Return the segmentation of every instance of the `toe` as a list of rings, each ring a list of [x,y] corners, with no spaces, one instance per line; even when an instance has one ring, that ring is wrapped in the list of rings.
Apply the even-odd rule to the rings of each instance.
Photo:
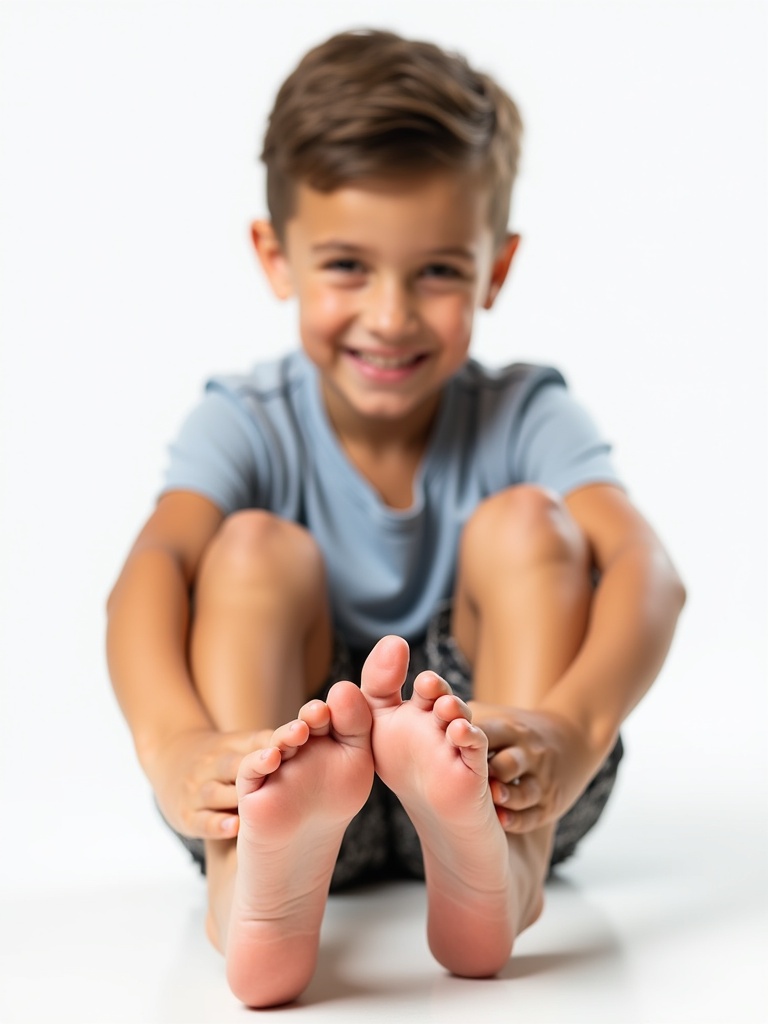
[[[236,784],[238,799],[242,798],[260,788],[266,777],[277,769],[281,762],[280,752],[276,745],[252,752],[242,760],[238,773]]]
[[[446,730],[446,735],[452,744],[459,748],[464,763],[478,775],[484,778],[488,776],[487,754],[488,748],[487,738],[482,730],[472,724],[466,719],[459,717],[450,722]]]
[[[307,742],[310,732],[309,727],[306,722],[297,719],[280,727],[273,733],[270,745],[279,748],[283,761],[293,756],[298,748]]]
[[[329,692],[327,700],[332,731],[335,738],[357,746],[369,745],[372,721],[371,711],[365,698],[358,687],[350,682],[343,681],[335,683]]]
[[[310,735],[314,737],[327,735],[330,729],[330,712],[328,706],[324,701],[318,699],[314,699],[302,706],[299,712],[298,718],[308,726]]]
[[[412,701],[415,705],[424,710],[431,710],[435,704],[441,697],[450,695],[452,691],[450,686],[445,679],[431,671],[426,671],[419,674],[414,681]]]
[[[361,689],[372,710],[397,706],[401,703],[401,690],[405,681],[409,660],[409,651],[408,644],[403,638],[392,635],[380,639],[367,658],[362,670]]]
[[[459,719],[471,722],[471,711],[467,704],[456,696],[452,694],[440,695],[434,702],[433,711],[436,716],[442,721],[446,723]]]

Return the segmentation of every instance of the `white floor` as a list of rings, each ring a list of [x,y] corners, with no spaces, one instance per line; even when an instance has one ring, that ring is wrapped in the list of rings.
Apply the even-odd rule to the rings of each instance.
[[[403,883],[331,898],[317,975],[299,1004],[273,1012],[310,1021],[493,1021],[626,1024],[688,1022],[726,1024],[768,1021],[765,828],[743,813],[710,814],[704,804],[677,809],[668,806],[640,807],[630,799],[616,802],[576,857],[550,886],[544,917],[519,940],[515,955],[497,980],[469,982],[449,977],[432,962],[423,937],[424,891],[418,883]],[[203,936],[204,888],[179,850],[178,872],[114,883],[103,882],[5,896],[0,905],[0,1020],[5,1024],[118,1024],[189,1024],[246,1020],[245,1012],[227,991],[220,960]]]

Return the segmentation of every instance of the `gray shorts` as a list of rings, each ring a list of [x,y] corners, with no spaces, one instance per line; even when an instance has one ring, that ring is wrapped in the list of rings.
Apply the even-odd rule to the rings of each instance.
[[[424,878],[424,870],[420,844],[413,825],[396,797],[376,775],[371,793],[366,803],[349,825],[344,836],[331,883],[332,890],[386,878]],[[423,670],[432,670],[444,678],[457,696],[466,702],[472,698],[472,679],[470,667],[456,646],[450,632],[451,606],[447,604],[440,608],[430,623],[425,640],[419,644],[411,644],[411,658],[403,695],[406,700],[412,695],[414,678]],[[623,750],[620,737],[609,756],[574,805],[558,822],[550,864],[550,870],[573,854],[579,841],[597,822],[612,792]],[[327,684],[315,695],[323,700],[335,681],[342,679],[358,681],[366,652],[354,652],[338,639],[334,661]],[[202,840],[179,836],[204,874],[205,870],[204,844]]]

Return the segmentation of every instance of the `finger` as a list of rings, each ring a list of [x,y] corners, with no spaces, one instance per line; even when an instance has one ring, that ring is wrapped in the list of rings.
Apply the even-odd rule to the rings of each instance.
[[[257,750],[266,748],[271,745],[274,731],[265,729],[254,732],[242,733],[230,733],[225,735],[225,740],[229,749],[222,753],[216,764],[216,778],[223,781],[234,780],[236,776],[243,757]]]
[[[494,779],[491,784],[491,791],[494,804],[498,807],[502,807],[512,811],[524,810],[535,806],[541,802],[541,785],[535,776],[527,775],[519,779],[515,785],[515,779],[509,784],[502,783]]]
[[[489,742],[489,749],[494,750],[499,750],[509,747],[513,747],[520,741],[520,734],[512,727],[508,721],[500,719],[491,718],[485,719],[478,723],[486,734]]]
[[[242,752],[228,752],[220,757],[216,763],[215,770],[215,781],[225,783],[234,782],[237,776],[240,765],[244,757],[254,752],[254,749]],[[264,746],[255,749],[264,749]]]
[[[489,759],[489,771],[490,775],[504,783],[511,783],[514,779],[519,778],[529,772],[532,767],[527,751],[521,747],[508,747],[500,751],[495,752]]]
[[[220,811],[237,809],[237,792],[235,782],[235,776],[229,781],[210,780],[202,785],[200,789],[200,801],[205,809]]]
[[[209,812],[206,817],[207,834],[203,838],[219,839],[223,837],[230,839],[236,837],[239,829],[239,818],[237,814],[215,814]]]
[[[263,729],[255,731],[230,733],[224,735],[228,745],[243,755],[270,745],[270,741],[273,731],[272,729]]]
[[[208,810],[198,812],[190,816],[188,825],[186,825],[182,834],[192,838],[218,840],[235,838],[238,832],[239,824],[239,819],[236,814],[228,813],[217,813]]]
[[[497,816],[505,832],[509,834],[524,834],[535,830],[547,823],[544,811],[540,804],[535,807],[519,811],[512,811],[505,808],[497,808]]]

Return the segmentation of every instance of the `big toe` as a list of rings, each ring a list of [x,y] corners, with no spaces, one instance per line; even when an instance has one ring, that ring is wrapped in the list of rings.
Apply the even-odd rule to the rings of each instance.
[[[357,686],[347,680],[335,683],[327,695],[326,703],[330,712],[331,726],[334,736],[344,742],[359,745],[369,744],[372,721],[371,711],[366,700]]]
[[[368,656],[363,666],[361,678],[361,689],[372,709],[395,706],[401,703],[401,690],[406,678],[409,661],[409,648],[407,642],[399,636],[389,635],[379,640]]]

